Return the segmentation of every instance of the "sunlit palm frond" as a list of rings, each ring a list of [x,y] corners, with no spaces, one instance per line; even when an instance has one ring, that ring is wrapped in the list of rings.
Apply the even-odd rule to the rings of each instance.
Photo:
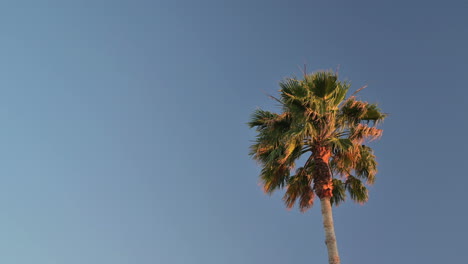
[[[366,140],[372,141],[378,139],[382,136],[383,130],[377,128],[372,126],[370,126],[363,124],[358,124],[350,130],[350,134],[349,139],[356,142],[361,143]]]
[[[355,163],[354,169],[356,176],[365,180],[366,180],[366,184],[373,184],[375,181],[375,176],[377,173],[377,165],[376,158],[371,148],[362,144],[359,148],[359,155],[356,160],[356,165]]]
[[[299,200],[299,207],[301,211],[305,211],[313,205],[315,195],[311,187],[312,179],[312,175],[306,171],[303,167],[296,170],[296,174],[290,177],[287,184],[287,188],[283,198],[287,208],[290,209],[294,206],[296,200]]]
[[[384,120],[387,114],[381,112],[381,111],[376,104],[371,104],[367,102],[357,100],[355,96],[352,96],[345,101],[341,107],[340,111],[339,116],[340,121],[344,124],[351,125],[356,125],[361,122],[368,122],[372,121],[374,125],[377,124]]]

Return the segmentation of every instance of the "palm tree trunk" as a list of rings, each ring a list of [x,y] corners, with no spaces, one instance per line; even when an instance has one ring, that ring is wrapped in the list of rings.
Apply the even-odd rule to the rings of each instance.
[[[321,200],[321,209],[324,229],[325,231],[325,243],[327,247],[329,260],[329,264],[339,264],[340,262],[334,229],[332,209],[330,201],[330,197],[322,197]]]

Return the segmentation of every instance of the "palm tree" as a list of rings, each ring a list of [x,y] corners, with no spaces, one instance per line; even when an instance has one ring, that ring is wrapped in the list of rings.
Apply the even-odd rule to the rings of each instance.
[[[362,88],[346,98],[350,86],[348,82],[340,82],[336,73],[330,70],[304,75],[303,79],[289,78],[280,83],[280,98],[274,98],[282,106],[282,113],[279,114],[259,109],[255,110],[248,125],[252,128],[256,127],[257,133],[255,142],[251,147],[251,156],[261,164],[260,178],[265,192],[269,194],[279,189],[286,188],[283,200],[288,208],[292,208],[297,200],[302,213],[313,206],[315,194],[319,197],[330,264],[340,263],[333,223],[332,205],[337,205],[344,201],[347,191],[352,200],[362,204],[368,200],[368,193],[365,184],[373,184],[377,170],[377,163],[372,149],[363,143],[379,138],[382,134],[382,130],[375,127],[387,116],[376,105],[358,100],[355,96]],[[298,159],[306,155],[307,159],[302,166],[297,166]]]

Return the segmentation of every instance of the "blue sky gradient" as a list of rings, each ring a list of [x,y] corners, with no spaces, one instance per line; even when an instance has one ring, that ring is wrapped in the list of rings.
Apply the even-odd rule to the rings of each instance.
[[[245,264],[326,263],[327,258],[319,206],[302,215],[297,210],[287,211],[281,201],[282,192],[266,197],[258,185],[259,167],[248,157],[248,147],[256,133],[245,125],[256,106],[274,111],[276,105],[264,93],[276,94],[280,79],[299,74],[301,66],[307,63],[309,71],[340,68],[340,78],[351,80],[354,89],[369,84],[361,93],[362,99],[378,103],[390,116],[384,123],[384,137],[374,146],[380,165],[377,181],[370,191],[370,201],[364,206],[346,202],[334,211],[338,245],[343,263],[459,263],[468,258],[466,239],[468,217],[465,190],[468,185],[465,166],[467,143],[464,135],[468,129],[467,93],[468,1],[394,1],[382,3],[371,1],[0,1],[0,121],[0,262],[20,264],[104,264],[131,264],[241,263]]]

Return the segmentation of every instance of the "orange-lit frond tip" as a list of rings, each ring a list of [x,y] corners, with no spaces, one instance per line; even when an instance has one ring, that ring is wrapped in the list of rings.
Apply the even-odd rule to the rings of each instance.
[[[365,110],[367,105],[368,105],[368,103],[364,101],[354,100],[357,98],[353,97],[352,98],[350,106],[351,107]]]
[[[315,196],[313,190],[309,187],[303,192],[300,198],[300,210],[303,214],[305,212],[313,206]]]
[[[363,124],[358,124],[356,128],[354,129],[353,133],[350,138],[353,140],[356,140],[360,142],[362,140],[368,139],[369,140],[374,140],[378,139],[382,136],[383,130],[375,127],[371,127]]]
[[[272,185],[270,182],[265,182],[261,183],[260,181],[259,186],[261,186],[264,193],[267,194],[271,194],[273,190]]]
[[[262,155],[260,154],[264,154],[271,150],[271,147],[262,147],[257,149],[257,154]]]
[[[358,201],[360,200],[355,200],[354,202],[362,206],[366,203],[367,203],[368,199],[369,199],[368,196],[368,190],[364,191],[366,192],[366,196],[365,200]]]
[[[348,107],[358,109],[365,110],[367,105],[368,105],[368,102],[362,101],[356,99],[356,96],[353,95],[349,97],[343,102],[343,106],[345,103],[347,106]]]
[[[289,190],[289,186],[287,187],[286,188],[286,192],[283,197],[283,200],[286,206],[287,210],[291,210],[294,206],[297,196],[297,192]]]
[[[360,155],[360,144],[351,144],[353,145],[349,148],[347,152],[349,156],[350,155],[355,156]]]
[[[382,129],[378,129],[374,127],[369,127],[368,130],[368,136],[367,136],[370,140],[374,140],[379,139],[382,135],[383,131]]]

